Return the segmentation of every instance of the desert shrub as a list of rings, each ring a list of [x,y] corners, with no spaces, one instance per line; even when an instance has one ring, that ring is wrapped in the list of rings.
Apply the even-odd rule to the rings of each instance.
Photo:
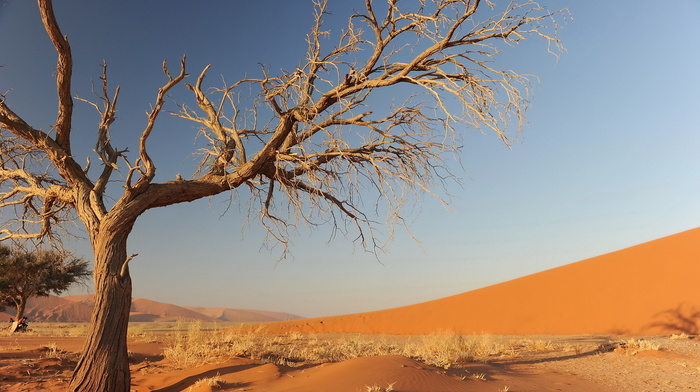
[[[428,364],[441,367],[448,367],[457,360],[457,357],[470,356],[470,350],[464,346],[465,341],[462,335],[440,335],[428,335],[423,337],[415,342],[411,342],[404,347],[404,355],[421,360]]]
[[[196,389],[202,386],[208,386],[214,388],[221,388],[224,383],[224,379],[217,373],[214,377],[204,378],[205,379],[200,379],[187,389],[187,391],[191,391]]]
[[[686,339],[691,339],[692,337],[692,336],[684,332],[679,332],[681,333],[675,333],[670,335],[669,338],[673,340]]]
[[[524,349],[528,351],[542,351],[546,352],[556,350],[559,348],[554,343],[550,341],[540,340],[534,340],[526,339],[520,341],[519,345]]]
[[[221,354],[217,349],[219,345],[213,335],[202,331],[202,326],[200,322],[190,322],[187,327],[184,327],[185,323],[181,321],[178,329],[166,338],[163,354],[167,358],[176,366],[182,368],[188,368],[209,363]]]
[[[644,351],[656,351],[660,349],[660,344],[648,340],[640,339],[630,339],[623,342],[625,348],[628,355],[635,355],[639,352]]]
[[[410,342],[404,346],[404,355],[421,360],[426,363],[435,366],[446,368],[455,363],[461,363],[473,361],[477,357],[483,358],[495,356],[512,356],[515,351],[501,339],[496,338],[490,335],[461,335],[444,333],[446,334],[438,334],[421,336],[417,340]]]
[[[44,354],[41,356],[45,358],[57,359],[61,360],[65,358],[67,354],[67,352],[59,348],[55,342],[51,342],[46,346],[44,348]]]

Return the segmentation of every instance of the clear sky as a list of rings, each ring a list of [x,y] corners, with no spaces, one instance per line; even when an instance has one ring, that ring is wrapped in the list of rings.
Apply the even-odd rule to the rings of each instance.
[[[290,258],[279,261],[279,252],[261,249],[262,231],[255,226],[241,228],[244,217],[237,204],[229,208],[226,196],[148,211],[138,222],[130,238],[129,252],[140,254],[130,265],[134,283],[134,296],[186,306],[223,307],[283,311],[310,317],[384,309],[445,297],[613,251],[699,226],[700,218],[700,43],[700,3],[696,0],[675,0],[662,3],[630,0],[543,1],[551,9],[568,8],[574,18],[559,32],[567,51],[556,60],[540,41],[509,49],[504,58],[518,71],[540,76],[524,133],[510,151],[492,136],[469,129],[461,156],[463,185],[449,189],[456,196],[447,210],[429,197],[410,219],[412,233],[421,240],[420,246],[400,232],[380,261],[341,238],[329,244],[327,233],[303,231],[293,241]],[[56,14],[75,54],[74,92],[90,98],[90,80],[98,80],[102,59],[108,62],[111,84],[121,86],[118,119],[112,130],[115,147],[133,146],[145,123],[145,112],[163,81],[161,62],[166,58],[172,65],[186,52],[190,73],[195,75],[207,64],[212,64],[210,75],[222,75],[228,83],[246,75],[258,75],[260,63],[291,70],[303,59],[305,35],[311,23],[311,3],[303,0],[216,1],[152,0],[55,0]],[[12,0],[0,6],[0,88],[11,107],[37,128],[48,129],[55,119],[55,53],[41,26],[35,2],[28,0]],[[187,172],[194,131],[193,124],[168,119],[160,122],[150,143],[162,179]],[[92,108],[77,102],[75,144],[86,151],[92,148],[98,118]],[[91,258],[86,242],[71,245],[85,258]],[[332,0],[333,4],[362,5],[356,0]]]

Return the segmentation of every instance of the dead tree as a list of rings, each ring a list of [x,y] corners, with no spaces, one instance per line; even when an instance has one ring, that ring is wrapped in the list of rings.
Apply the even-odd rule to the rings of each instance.
[[[101,118],[96,129],[95,156],[100,168],[81,167],[71,152],[71,124],[75,99],[71,92],[72,64],[71,49],[54,16],[51,0],[38,0],[42,21],[58,55],[56,74],[58,101],[56,124],[51,131],[37,129],[10,108],[10,96],[0,96],[1,168],[0,208],[15,218],[5,221],[0,230],[1,240],[46,239],[56,242],[65,223],[79,220],[84,225],[94,252],[95,306],[82,355],[70,384],[70,391],[129,392],[129,372],[126,341],[132,287],[126,242],[137,218],[146,210],[194,200],[246,187],[252,199],[250,213],[256,215],[272,237],[286,246],[290,229],[301,223],[320,224],[355,235],[359,244],[370,251],[379,251],[385,244],[374,234],[379,226],[393,227],[403,221],[402,205],[425,193],[440,197],[445,193],[444,181],[454,176],[447,162],[459,148],[459,129],[472,127],[492,132],[505,143],[509,143],[509,130],[521,128],[529,97],[530,77],[497,67],[497,53],[528,37],[542,38],[553,47],[559,46],[556,34],[558,11],[551,12],[528,0],[497,8],[492,2],[475,0],[364,1],[363,9],[350,16],[344,30],[331,33],[323,29],[327,0],[315,0],[315,21],[307,38],[308,50],[296,70],[273,72],[263,67],[258,78],[248,78],[227,86],[205,87],[208,66],[188,85],[184,56],[175,72],[163,62],[164,83],[157,93],[133,153],[112,145],[110,125],[114,122],[119,89],[110,90],[105,65],[97,103],[79,99],[95,107]],[[179,105],[177,116],[196,123],[207,144],[199,153],[199,166],[192,178],[155,182],[156,164],[149,154],[149,140],[164,109],[166,94],[174,93],[184,86],[194,94],[196,106]],[[387,222],[376,222],[376,211],[386,212]],[[116,201],[107,204],[108,184]],[[116,171],[121,171],[121,187],[115,187]]]

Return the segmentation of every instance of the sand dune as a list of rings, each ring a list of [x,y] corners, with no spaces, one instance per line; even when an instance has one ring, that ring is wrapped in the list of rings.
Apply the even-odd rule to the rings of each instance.
[[[298,319],[302,317],[293,314],[278,312],[216,308],[187,308],[140,298],[133,298],[132,303],[130,321],[135,322],[164,322],[181,320],[190,321],[197,320],[211,322],[216,321],[263,322]],[[28,303],[26,315],[31,321],[46,322],[88,322],[94,303],[94,297],[90,294],[61,297],[52,296],[31,298]],[[0,320],[6,320],[14,316],[12,309],[6,309],[6,313],[0,313]]]
[[[700,228],[691,230],[593,258],[469,292],[420,304],[373,312],[268,324],[268,332],[339,333],[405,334],[427,334],[436,332],[514,334],[653,334],[677,332],[700,333],[700,287],[697,282],[700,275]]]
[[[91,312],[91,306],[87,306],[82,303],[77,303],[68,299],[54,296],[46,297],[35,297],[28,299],[27,308],[24,315],[32,321],[61,322],[85,322],[89,321]],[[7,318],[15,316],[14,308],[10,307],[5,310]],[[2,320],[6,319],[3,314]]]
[[[424,390],[428,388],[445,392],[465,392],[474,390],[471,385],[460,380],[435,371],[435,368],[403,356],[379,356],[350,359],[352,360],[315,367],[282,380],[278,378],[277,382],[268,384],[268,391],[310,392],[315,391],[355,391],[365,387],[375,387],[386,388],[391,384],[395,390]]]
[[[185,308],[205,315],[220,321],[241,322],[269,322],[276,321],[300,319],[300,316],[288,313],[241,309],[217,308],[191,307],[185,307]]]
[[[140,298],[133,298],[131,309],[132,314],[145,314],[158,316],[158,320],[147,320],[150,321],[166,321],[189,320],[216,321],[216,319],[194,311],[175,305],[162,303]]]

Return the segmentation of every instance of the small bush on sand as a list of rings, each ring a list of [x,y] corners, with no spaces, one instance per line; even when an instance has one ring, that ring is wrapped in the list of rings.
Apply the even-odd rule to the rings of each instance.
[[[393,386],[394,386],[396,382],[390,384],[385,388],[380,387],[376,385],[370,386],[365,386],[365,390],[368,392],[390,392],[394,391]]]
[[[185,328],[179,328],[166,339],[166,345],[164,349],[164,355],[176,366],[182,368],[188,368],[205,364],[210,362],[220,354],[215,349],[218,345],[216,341],[216,336],[202,331],[200,322],[192,322]],[[179,324],[184,324],[184,322],[179,322]]]
[[[628,355],[635,355],[639,352],[644,351],[656,351],[660,349],[660,344],[648,340],[640,339],[630,339],[623,342],[623,346],[624,346]]]
[[[46,352],[41,356],[45,358],[57,359],[61,360],[65,358],[67,354],[67,352],[58,348],[57,344],[54,342],[52,342],[44,348]]]
[[[679,332],[681,333],[675,333],[670,335],[669,338],[673,340],[678,340],[691,339],[692,337],[692,336],[684,332]]]
[[[403,354],[410,357],[419,359],[428,364],[435,366],[446,368],[455,363],[463,363],[472,361],[477,357],[484,358],[496,356],[513,356],[515,351],[512,347],[501,339],[496,338],[490,335],[464,335],[446,334],[425,335],[416,341],[405,346]]]
[[[187,389],[187,391],[191,391],[203,386],[208,386],[214,388],[222,388],[225,381],[217,372],[216,376],[202,379],[199,380]]]

